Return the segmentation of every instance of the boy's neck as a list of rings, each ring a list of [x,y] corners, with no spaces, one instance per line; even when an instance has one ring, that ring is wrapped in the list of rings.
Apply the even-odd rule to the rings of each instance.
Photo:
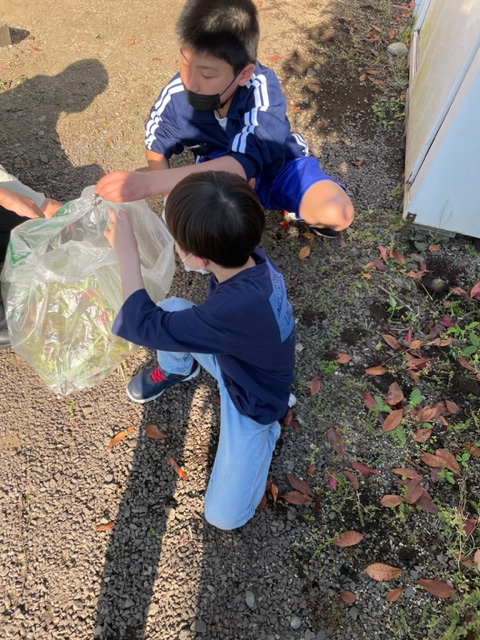
[[[232,268],[226,268],[216,264],[217,263],[209,262],[207,266],[208,270],[216,276],[218,282],[223,282],[238,274],[239,273],[256,265],[254,259],[250,256],[246,263],[240,267]]]

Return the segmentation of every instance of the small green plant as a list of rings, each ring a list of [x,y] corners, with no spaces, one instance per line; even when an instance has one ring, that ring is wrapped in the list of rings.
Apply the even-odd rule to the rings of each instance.
[[[403,193],[403,185],[400,183],[398,183],[391,191],[391,193],[392,197],[397,198],[398,198],[402,197]]]
[[[372,105],[372,109],[384,128],[389,128],[400,121],[404,119],[404,108],[405,104],[403,100],[398,97],[394,96],[391,97],[381,96],[377,102]]]
[[[75,399],[71,401],[68,409],[69,413],[72,417],[75,415],[76,405],[76,401]]]

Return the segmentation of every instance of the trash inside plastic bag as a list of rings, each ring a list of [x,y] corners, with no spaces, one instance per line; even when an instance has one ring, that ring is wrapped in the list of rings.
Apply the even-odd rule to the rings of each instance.
[[[79,199],[66,203],[52,219],[31,219],[12,230],[2,275],[2,292],[12,349],[33,367],[46,384],[56,393],[63,395],[98,384],[135,350],[136,346],[111,333],[113,321],[123,302],[120,274],[117,257],[104,235],[109,220],[108,209],[126,211],[136,236],[146,289],[155,302],[163,300],[169,291],[175,268],[173,240],[162,220],[142,201],[118,205],[95,198],[94,187],[87,187]]]

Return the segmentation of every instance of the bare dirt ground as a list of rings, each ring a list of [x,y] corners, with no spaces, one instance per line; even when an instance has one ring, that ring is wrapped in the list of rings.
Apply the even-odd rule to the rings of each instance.
[[[292,125],[306,136],[327,170],[347,183],[357,211],[356,222],[338,241],[313,240],[302,226],[285,225],[279,212],[270,212],[264,245],[284,271],[298,324],[297,407],[283,430],[282,444],[272,465],[271,480],[282,496],[292,489],[285,472],[304,479],[295,505],[267,491],[267,505],[243,529],[229,533],[214,530],[203,520],[203,497],[218,435],[219,414],[215,386],[207,374],[143,408],[128,401],[124,381],[155,358],[141,349],[97,388],[57,398],[12,350],[1,351],[0,444],[0,637],[7,639],[165,640],[195,638],[218,640],[432,639],[480,637],[478,552],[480,409],[479,396],[478,299],[467,297],[479,276],[478,240],[422,236],[401,221],[403,102],[407,76],[407,58],[394,59],[385,52],[389,42],[408,39],[411,24],[408,4],[383,0],[359,1],[259,0],[262,37],[259,59],[277,70],[287,94]],[[0,162],[31,186],[61,200],[76,198],[106,170],[144,168],[143,120],[158,91],[176,70],[178,56],[173,27],[182,2],[109,0],[98,2],[3,0],[1,15],[13,29],[14,46],[0,50]],[[205,294],[206,280],[178,269],[171,292],[198,300]],[[346,530],[364,536],[355,546],[341,547],[333,542]],[[377,581],[364,571],[375,562],[396,568]],[[144,426],[154,423],[169,435],[163,442],[147,438]],[[168,462],[170,455],[182,463],[189,479],[178,479]],[[109,450],[110,438],[131,425],[133,433]],[[402,498],[396,508],[381,505],[386,493]],[[384,427],[401,414],[402,422],[390,432]],[[372,376],[364,371],[371,366],[384,367]],[[99,532],[98,526],[112,522],[115,528]],[[399,476],[391,468],[409,469]]]

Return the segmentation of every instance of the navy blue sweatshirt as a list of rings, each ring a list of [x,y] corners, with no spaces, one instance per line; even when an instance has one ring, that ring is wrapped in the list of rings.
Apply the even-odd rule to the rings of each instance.
[[[256,264],[221,283],[212,275],[207,299],[202,303],[189,309],[173,312],[164,311],[153,302],[144,289],[136,291],[125,301],[114,322],[112,330],[114,334],[139,345],[165,351],[215,354],[217,358],[227,390],[238,411],[262,424],[268,424],[282,418],[287,410],[289,394],[294,378],[295,354],[295,324],[283,276],[262,249],[256,249],[252,256]]]

